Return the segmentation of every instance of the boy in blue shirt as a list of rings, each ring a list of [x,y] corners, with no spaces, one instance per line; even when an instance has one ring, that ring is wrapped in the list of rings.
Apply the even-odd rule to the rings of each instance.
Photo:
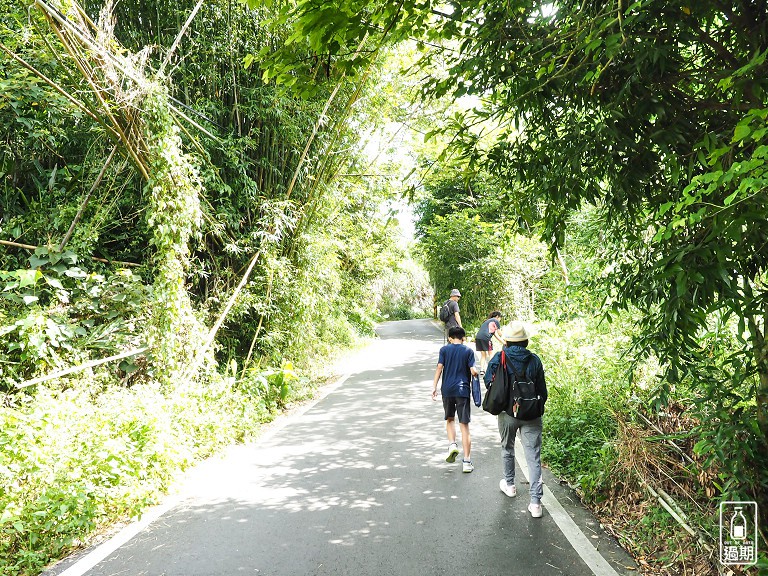
[[[432,399],[436,400],[438,395],[437,388],[438,382],[442,375],[442,382],[441,391],[446,423],[446,429],[449,442],[449,449],[446,461],[450,463],[454,463],[459,452],[456,440],[456,433],[454,421],[457,414],[461,431],[464,456],[462,463],[463,472],[468,473],[473,471],[474,467],[471,461],[471,441],[469,432],[471,393],[471,380],[473,375],[478,375],[475,366],[475,355],[473,350],[463,344],[466,335],[465,330],[458,325],[449,329],[448,334],[449,343],[440,349],[438,362],[433,381]]]

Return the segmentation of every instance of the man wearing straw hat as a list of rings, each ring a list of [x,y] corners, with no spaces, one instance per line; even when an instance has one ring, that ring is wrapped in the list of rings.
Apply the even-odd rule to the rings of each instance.
[[[530,501],[528,509],[533,518],[540,518],[543,514],[541,501],[543,492],[540,455],[542,438],[542,417],[547,396],[547,391],[543,366],[538,356],[527,349],[529,337],[528,331],[522,322],[514,321],[502,329],[505,347],[489,361],[485,376],[487,388],[500,365],[502,353],[506,355],[506,366],[511,381],[522,379],[533,383],[535,387],[534,410],[523,419],[511,415],[523,416],[512,406],[498,415],[498,425],[501,441],[503,470],[504,475],[499,484],[500,490],[508,497],[516,497],[515,474],[515,438],[519,430],[528,468],[530,485]]]

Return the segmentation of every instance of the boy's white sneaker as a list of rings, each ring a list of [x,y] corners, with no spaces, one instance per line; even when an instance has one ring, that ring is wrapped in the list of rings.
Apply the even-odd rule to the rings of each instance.
[[[447,456],[445,460],[449,463],[454,463],[459,452],[457,443],[451,443],[449,447],[449,451]]]
[[[506,480],[504,478],[500,480],[499,485],[500,489],[506,496],[511,497],[516,497],[516,487],[513,483],[512,485],[507,484]]]
[[[463,472],[466,473],[471,473],[474,469],[474,467],[471,461],[467,460],[463,460],[462,465],[463,463]]]
[[[529,512],[530,512],[532,517],[535,518],[541,518],[543,514],[542,506],[541,504],[537,504],[531,503],[528,507]]]

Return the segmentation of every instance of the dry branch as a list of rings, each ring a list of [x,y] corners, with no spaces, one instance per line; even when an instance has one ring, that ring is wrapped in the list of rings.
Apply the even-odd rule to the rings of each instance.
[[[79,208],[78,211],[62,241],[59,246],[58,250],[62,252],[69,241],[76,227],[83,215],[88,204],[92,194],[100,183],[118,148],[114,146],[93,184],[86,195]]]
[[[638,472],[636,475],[640,483],[661,505],[689,534],[697,539],[699,543],[706,551],[711,553],[713,550],[711,545],[707,542],[704,534],[698,529],[690,526],[687,521],[687,516],[669,494],[666,493],[663,489],[659,488],[654,489]]]
[[[205,0],[198,0],[198,1],[188,18],[182,27],[168,52],[164,61],[161,65],[159,72],[159,76],[163,74],[165,67],[169,64],[173,54],[180,43],[186,31],[191,24],[194,18]]]
[[[248,280],[253,270],[261,255],[261,249],[253,255],[247,268],[238,285],[230,297],[224,309],[210,330],[206,339],[202,347],[196,351],[191,364],[184,373],[181,379],[182,382],[188,382],[196,372],[205,355],[212,344],[218,331],[222,325],[228,314]]]
[[[16,388],[20,389],[51,380],[67,375],[79,372],[89,368],[93,367],[113,361],[141,354],[147,351],[148,347],[143,347],[105,358],[91,361],[80,365],[67,368],[44,376],[38,377],[22,382],[16,384]]]

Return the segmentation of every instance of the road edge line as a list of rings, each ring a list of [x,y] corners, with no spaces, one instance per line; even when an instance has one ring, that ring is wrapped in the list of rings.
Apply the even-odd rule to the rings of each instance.
[[[113,536],[86,554],[72,565],[56,576],[82,576],[111,554],[133,538],[152,523],[179,504],[182,500],[181,496],[173,495],[165,502],[150,509],[139,518],[120,530]]]
[[[595,547],[567,512],[557,498],[545,484],[543,489],[546,500],[544,507],[573,548],[590,569],[595,576],[619,576],[616,571]],[[529,482],[529,475],[525,459],[515,458],[526,478]],[[515,454],[525,454],[524,449],[518,436],[515,442]]]
[[[90,551],[86,553],[71,566],[59,573],[51,572],[56,568],[55,564],[50,570],[43,571],[42,575],[61,576],[83,576],[89,571],[137,535],[155,521],[187,499],[187,495],[182,490],[181,493],[165,496],[163,503],[152,507],[145,513],[120,530],[113,536]],[[245,444],[234,444],[224,449],[222,453],[234,446],[242,446],[267,440],[287,425],[292,418],[303,414],[333,391],[342,385],[352,374],[348,373],[341,376],[333,383],[321,388],[318,394],[295,411],[285,414],[280,423],[274,423],[252,441]]]

